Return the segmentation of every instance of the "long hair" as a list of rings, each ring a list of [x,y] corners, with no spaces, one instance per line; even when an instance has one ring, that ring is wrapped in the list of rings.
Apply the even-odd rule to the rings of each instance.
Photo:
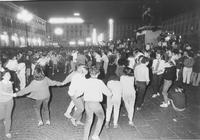
[[[33,76],[34,80],[38,80],[39,81],[44,79],[45,77],[45,76],[41,67],[40,66],[36,66],[34,72]]]

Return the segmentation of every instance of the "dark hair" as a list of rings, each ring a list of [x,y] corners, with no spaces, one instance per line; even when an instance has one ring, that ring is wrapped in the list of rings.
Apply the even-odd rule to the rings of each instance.
[[[129,68],[130,67],[125,67],[123,71],[125,75],[131,76],[135,76],[134,75],[133,69]]]
[[[147,57],[143,57],[141,60],[141,63],[145,64],[145,63],[149,62],[149,59]]]
[[[98,75],[96,74],[100,73],[99,69],[98,69],[95,67],[91,67],[89,70],[90,75]]]
[[[35,68],[33,76],[35,80],[42,80],[46,77],[45,76],[42,69],[38,64]]]

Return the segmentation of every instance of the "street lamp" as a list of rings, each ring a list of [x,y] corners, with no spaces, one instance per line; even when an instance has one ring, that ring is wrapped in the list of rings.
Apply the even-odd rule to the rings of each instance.
[[[92,37],[92,41],[93,45],[97,45],[97,37],[96,28],[93,28]]]
[[[25,23],[26,29],[26,42],[27,46],[29,46],[28,41],[28,23],[33,19],[33,15],[29,12],[27,10],[23,9],[20,13],[17,14],[17,18]]]
[[[114,20],[113,19],[109,19],[108,24],[109,22],[109,41],[113,40],[113,37],[114,27],[113,23],[114,25]]]

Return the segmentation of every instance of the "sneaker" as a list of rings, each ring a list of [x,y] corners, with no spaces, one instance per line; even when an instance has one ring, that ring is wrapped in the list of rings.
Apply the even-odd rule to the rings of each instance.
[[[69,119],[73,118],[72,117],[69,113],[64,113],[64,116]]]
[[[8,139],[11,139],[12,137],[11,133],[7,133],[6,136]]]
[[[92,140],[100,140],[99,136],[92,136]]]
[[[169,102],[167,103],[163,102],[160,106],[160,107],[167,108],[169,104]]]
[[[108,130],[109,127],[109,123],[110,122],[106,121],[105,126]]]
[[[74,126],[77,126],[76,120],[73,118],[71,118],[71,121]]]
[[[118,124],[114,124],[113,128],[115,129],[118,128]]]
[[[134,125],[133,121],[129,121],[129,125],[131,126],[135,126]]]
[[[152,97],[152,98],[156,98],[158,95],[157,94],[153,94]]]
[[[80,121],[75,122],[77,123],[75,124],[80,125],[84,126],[84,123]]]
[[[157,92],[157,96],[160,96],[160,94],[161,93]]]
[[[46,125],[50,125],[50,120],[47,120],[46,123]]]
[[[42,126],[43,124],[43,122],[41,121],[38,122],[38,127]]]

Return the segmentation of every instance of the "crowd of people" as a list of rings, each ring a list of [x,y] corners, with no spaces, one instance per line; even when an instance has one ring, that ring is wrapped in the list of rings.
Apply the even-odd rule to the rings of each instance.
[[[134,127],[134,114],[135,110],[141,110],[145,101],[145,97],[148,87],[152,87],[152,99],[162,94],[163,100],[159,107],[167,108],[171,102],[177,111],[184,110],[184,105],[175,105],[171,98],[169,98],[168,94],[171,87],[175,86],[175,92],[183,92],[185,87],[195,86],[199,86],[200,80],[200,51],[193,52],[191,48],[180,48],[167,45],[161,47],[157,46],[140,49],[132,44],[131,46],[127,43],[119,44],[110,44],[109,46],[72,48],[43,48],[1,49],[0,70],[0,119],[4,121],[6,136],[11,139],[10,127],[11,129],[11,119],[13,104],[13,97],[19,97],[27,94],[27,97],[35,100],[34,108],[38,122],[38,127],[44,124],[40,112],[42,104],[45,112],[44,118],[46,119],[45,125],[50,125],[49,109],[48,107],[50,95],[49,86],[67,86],[70,82],[68,93],[71,101],[64,115],[69,118],[74,126],[80,125],[84,125],[84,134],[83,139],[88,140],[93,119],[94,113],[98,119],[94,133],[92,137],[94,140],[98,140],[105,119],[105,126],[109,129],[112,110],[114,112],[113,127],[117,129],[121,103],[123,100],[128,116],[128,124]],[[49,78],[56,75],[62,73],[67,75],[64,81],[54,81]],[[104,94],[107,98],[106,107],[106,115],[104,115],[102,104]],[[86,120],[84,124],[81,120],[84,110],[86,113]],[[74,108],[74,113],[72,114]]]

